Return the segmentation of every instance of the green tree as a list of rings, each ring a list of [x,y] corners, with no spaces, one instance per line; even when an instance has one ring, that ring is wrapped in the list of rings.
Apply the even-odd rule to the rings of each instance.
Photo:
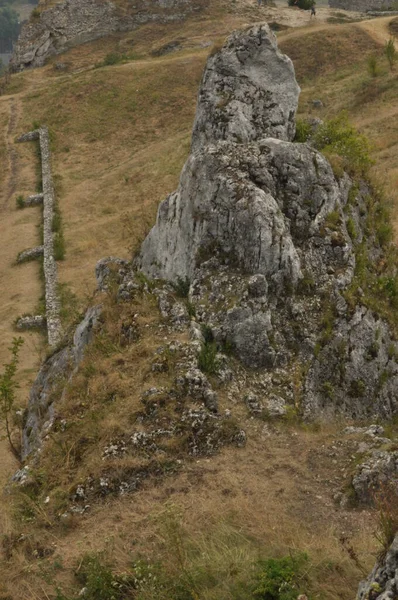
[[[15,457],[20,461],[20,454],[12,441],[11,420],[11,416],[14,408],[14,404],[16,395],[16,391],[19,387],[19,385],[15,378],[19,362],[19,351],[24,342],[21,337],[14,337],[12,344],[9,350],[11,354],[11,358],[10,362],[4,365],[4,370],[2,374],[0,374],[0,413],[4,421],[6,433],[10,448]]]
[[[387,41],[385,45],[384,52],[386,56],[389,63],[390,68],[392,71],[397,60],[398,54],[398,53],[395,47],[394,40],[393,38],[389,38],[391,39]]]
[[[288,0],[288,5],[291,6],[296,6],[302,9],[306,10],[310,10],[312,6],[316,5],[315,4],[315,0]]]
[[[13,9],[7,6],[0,8],[0,38],[7,40],[14,40],[18,38],[19,32],[20,27],[18,13]]]

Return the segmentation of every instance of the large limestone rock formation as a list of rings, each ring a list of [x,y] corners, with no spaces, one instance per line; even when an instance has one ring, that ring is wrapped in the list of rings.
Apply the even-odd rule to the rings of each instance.
[[[299,91],[290,60],[278,52],[273,34],[265,24],[232,36],[217,54],[209,58],[200,89],[192,142],[192,151],[183,169],[178,189],[160,205],[156,223],[143,244],[136,265],[146,276],[174,281],[190,280],[190,300],[195,308],[197,321],[209,327],[220,346],[228,345],[246,366],[253,368],[282,368],[292,372],[299,366],[303,395],[299,407],[307,418],[343,414],[358,418],[380,415],[390,417],[398,408],[398,368],[395,357],[396,344],[385,321],[364,306],[348,307],[344,294],[353,279],[356,263],[353,239],[364,240],[367,212],[365,199],[371,190],[364,183],[356,190],[347,174],[337,180],[326,158],[308,144],[293,143],[294,123]],[[381,259],[382,250],[374,240],[369,240],[374,261]],[[355,225],[355,235],[347,226],[348,216]]]
[[[191,11],[200,9],[205,2],[201,0],[138,0],[127,9],[119,7],[117,1],[103,0],[64,0],[46,10],[45,5],[38,16],[34,15],[31,19],[23,28],[17,43],[14,49],[14,53],[10,64],[12,69],[16,71],[29,67],[38,67],[43,65],[49,56],[61,53],[69,48],[116,32],[132,30],[142,24],[150,22],[160,22],[164,23],[184,19]]]
[[[357,600],[395,600],[398,596],[398,535],[396,535],[394,540],[385,555],[378,560],[372,572],[366,581],[361,582],[358,592]]]
[[[267,136],[290,141],[295,137],[295,118],[299,88],[295,79],[293,65],[289,58],[278,51],[276,39],[269,35],[268,29],[264,26],[245,32],[238,32],[231,36],[224,46],[222,53],[215,53],[208,61],[199,92],[198,103],[192,139],[192,150],[199,149],[205,145],[224,140],[228,140],[242,143],[260,139]]]

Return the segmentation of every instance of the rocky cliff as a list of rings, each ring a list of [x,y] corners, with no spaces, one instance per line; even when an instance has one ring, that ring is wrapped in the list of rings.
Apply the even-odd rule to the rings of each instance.
[[[395,600],[398,596],[398,535],[396,535],[391,545],[388,549],[385,555],[380,557],[369,577],[361,583],[359,587],[357,600]]]
[[[303,392],[299,408],[306,417],[326,417],[341,414],[357,418],[378,415],[389,418],[397,409],[398,367],[395,358],[396,345],[387,322],[356,300],[349,308],[345,298],[355,277],[359,241],[376,261],[382,260],[383,249],[367,228],[367,199],[373,193],[365,182],[357,184],[344,172],[336,176],[326,158],[309,144],[294,143],[295,117],[299,92],[290,60],[278,52],[273,34],[264,24],[231,37],[219,53],[209,59],[200,90],[190,155],[182,173],[179,188],[161,204],[155,225],[142,246],[136,265],[147,277],[189,282],[189,297],[195,308],[197,320],[211,329],[220,347],[227,344],[247,367],[258,369],[286,369],[286,377],[299,363],[302,375]]]
[[[43,65],[49,56],[61,53],[69,48],[116,32],[132,30],[140,25],[150,22],[157,22],[164,23],[184,19],[191,11],[199,10],[206,3],[199,0],[139,0],[127,8],[122,8],[115,2],[104,0],[65,0],[48,9],[42,7],[38,12],[34,11],[30,21],[23,28],[14,49],[14,53],[10,64],[12,69],[16,71],[29,67],[38,67]]]
[[[380,209],[368,184],[360,179],[356,181],[340,170],[336,175],[327,159],[309,143],[295,143],[295,117],[299,93],[291,61],[277,50],[275,37],[266,24],[233,35],[220,51],[210,56],[201,84],[190,155],[182,171],[179,188],[160,205],[156,221],[133,264],[114,259],[100,262],[97,271],[100,290],[107,291],[106,279],[116,267],[119,301],[128,303],[143,290],[157,300],[161,314],[172,329],[190,331],[193,346],[186,350],[190,359],[176,379],[180,392],[169,390],[174,399],[187,389],[212,413],[217,413],[217,396],[205,375],[198,369],[200,349],[217,350],[212,370],[256,414],[283,414],[288,406],[307,419],[390,417],[398,411],[398,347],[389,321],[372,307],[357,280],[365,262],[385,266],[387,246],[382,244],[371,227]],[[40,444],[40,423],[51,421],[55,394],[48,393],[47,378],[57,379],[53,372],[57,362],[64,363],[63,351],[44,365],[31,396],[24,437],[24,456]],[[394,288],[394,277],[379,276],[371,293]],[[229,366],[227,354],[235,356],[248,371],[242,380],[237,366]],[[155,281],[143,288],[142,277]],[[177,290],[183,290],[186,301],[179,300]]]

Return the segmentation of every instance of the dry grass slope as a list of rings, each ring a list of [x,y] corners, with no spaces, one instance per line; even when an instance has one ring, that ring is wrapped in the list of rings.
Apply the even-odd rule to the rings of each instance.
[[[1,504],[4,559],[0,566],[0,597],[22,600],[54,598],[57,584],[70,593],[79,591],[74,576],[84,553],[107,550],[116,572],[123,572],[139,555],[162,560],[172,572],[176,567],[170,556],[176,547],[164,533],[164,504],[170,503],[180,511],[188,539],[195,539],[210,562],[226,560],[212,549],[223,536],[219,526],[243,536],[237,547],[246,566],[253,555],[284,555],[290,550],[307,551],[312,561],[311,579],[317,591],[312,598],[352,600],[358,581],[373,562],[373,514],[342,509],[333,504],[333,494],[346,480],[352,467],[349,450],[335,452],[341,426],[313,431],[283,423],[271,427],[240,414],[249,439],[246,449],[228,448],[216,457],[188,461],[174,476],[147,480],[137,494],[94,502],[87,514],[59,520],[71,492],[88,474],[99,475],[103,468],[101,449],[116,435],[131,432],[141,389],[156,383],[150,371],[152,351],[162,342],[151,330],[139,344],[124,349],[117,338],[124,310],[109,304],[107,312],[108,337],[93,345],[60,410],[69,425],[64,435],[55,430],[44,452],[42,465],[36,474],[39,485],[32,496],[22,493],[13,507],[5,496]],[[59,269],[66,301],[64,318],[72,320],[93,294],[95,262],[104,255],[130,256],[152,224],[159,201],[177,186],[179,173],[188,153],[198,85],[210,43],[218,43],[233,29],[262,18],[263,13],[251,5],[222,11],[217,4],[212,12],[181,25],[152,25],[123,36],[116,36],[73,49],[61,58],[68,68],[66,74],[55,70],[51,61],[45,68],[16,75],[0,103],[0,130],[7,136],[10,100],[14,101],[19,115],[13,136],[31,128],[33,121],[49,124],[53,137],[54,174],[65,228],[66,257]],[[280,34],[281,48],[293,57],[302,89],[300,115],[332,116],[344,109],[374,142],[375,169],[382,172],[396,201],[397,167],[396,74],[386,68],[380,43],[355,24],[332,26],[317,26]],[[5,360],[14,316],[34,308],[42,292],[35,264],[16,269],[11,264],[18,251],[36,242],[39,212],[16,212],[13,199],[6,203],[11,169],[1,173],[2,229],[0,252],[2,346],[0,357]],[[18,148],[17,190],[22,193],[34,192],[36,181],[34,149],[27,144]],[[37,338],[29,337],[22,363],[27,382],[40,352],[34,350]],[[133,308],[141,313],[143,329],[160,318],[155,307],[144,302]],[[377,78],[369,77],[366,56],[377,51],[381,72]],[[352,561],[339,540],[348,536],[363,567]],[[155,59],[152,53],[178,39],[180,50]],[[2,446],[3,480],[16,467]],[[111,52],[124,57],[114,66],[94,68]],[[219,587],[207,595],[205,600],[228,597]],[[310,101],[320,97],[325,107],[317,112]],[[229,408],[229,402],[220,388],[221,410]],[[128,461],[113,465],[116,471],[133,466]]]

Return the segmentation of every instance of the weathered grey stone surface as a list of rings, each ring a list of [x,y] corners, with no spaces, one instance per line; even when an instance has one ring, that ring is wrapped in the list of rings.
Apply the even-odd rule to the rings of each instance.
[[[372,504],[377,493],[382,492],[388,488],[395,490],[398,499],[398,451],[392,451],[374,450],[368,458],[356,468],[352,481],[352,485],[355,492],[357,501],[361,504]]]
[[[35,206],[40,205],[43,203],[43,198],[44,198],[42,193],[38,194],[36,194],[30,196],[24,200],[24,206],[27,207]]]
[[[16,141],[19,143],[25,142],[38,140],[39,138],[39,130],[35,130],[30,132],[29,132],[18,137]]]
[[[9,66],[14,70],[21,70],[28,67],[38,67],[43,65],[49,56],[61,53],[71,47],[120,31],[128,31],[148,22],[159,22],[164,23],[181,20],[193,11],[201,8],[206,0],[158,0],[149,3],[145,0],[137,0],[126,8],[122,9],[115,2],[104,0],[65,0],[48,9],[42,8],[39,16],[34,16],[23,28],[18,41],[14,48],[14,53]]]
[[[368,579],[362,582],[359,587],[357,600],[395,600],[398,596],[398,536],[397,534],[385,556],[378,561]]]
[[[43,193],[32,198],[39,198],[43,205],[43,246],[38,247],[21,253],[18,257],[17,262],[23,262],[43,255],[43,265],[45,284],[46,320],[49,345],[54,347],[60,342],[62,335],[62,327],[60,317],[60,305],[57,288],[58,282],[57,267],[54,255],[54,243],[53,224],[55,212],[55,195],[51,169],[51,156],[49,134],[47,126],[18,137],[17,141],[22,142],[39,140],[41,160],[42,179]],[[39,203],[34,200],[33,204]]]
[[[62,396],[65,385],[70,380],[83,357],[85,348],[92,338],[93,332],[97,324],[101,311],[101,306],[95,306],[87,311],[84,319],[77,328],[71,344],[54,353],[43,365],[31,389],[28,406],[24,420],[21,456],[23,461],[40,447],[42,439],[51,427],[55,412],[55,404]]]
[[[44,251],[44,247],[42,246],[37,246],[37,247],[25,250],[25,251],[19,253],[16,262],[19,264],[30,261],[43,256]]]
[[[338,412],[349,412],[354,419],[377,417],[390,418],[398,411],[397,391],[398,387],[398,367],[395,357],[398,346],[392,337],[388,325],[365,307],[358,306],[351,319],[339,319],[336,323],[334,335],[315,359],[310,368],[305,389],[306,415],[319,414],[332,416]],[[327,387],[328,393],[324,394]]]
[[[295,134],[295,117],[300,89],[295,79],[293,65],[290,59],[278,50],[275,36],[265,23],[243,32],[237,32],[228,39],[222,50],[209,58],[199,92],[197,109],[192,138],[192,151],[200,149],[204,146],[224,140],[243,143],[270,137],[291,141]]]
[[[229,346],[246,366],[256,369],[296,368],[297,360],[304,370],[301,410],[306,418],[331,418],[342,414],[357,418],[380,416],[388,418],[398,411],[398,346],[392,337],[387,323],[358,303],[353,312],[343,295],[352,281],[356,264],[354,244],[347,229],[348,217],[355,224],[355,243],[363,242],[367,215],[366,198],[371,192],[364,182],[349,201],[352,182],[346,174],[337,180],[326,158],[309,145],[291,142],[298,90],[290,64],[277,51],[272,33],[262,25],[234,35],[216,55],[209,58],[199,95],[197,116],[193,132],[192,151],[183,169],[178,189],[160,205],[155,225],[143,243],[136,265],[148,278],[190,281],[189,301],[194,305],[197,320],[210,328],[218,344]],[[270,97],[275,93],[275,104],[281,107],[280,122],[273,117],[274,104],[257,106],[263,83],[269,81],[268,65],[274,86],[268,86]],[[231,106],[223,121],[217,96],[223,78],[227,81]],[[381,260],[382,249],[370,239],[368,251],[373,261]],[[329,306],[330,332],[322,339],[325,306]],[[287,109],[276,99],[285,87]],[[241,99],[254,98],[252,111]]]
[[[46,327],[46,318],[40,314],[36,316],[27,316],[19,318],[16,323],[16,329],[21,330],[40,329]]]

